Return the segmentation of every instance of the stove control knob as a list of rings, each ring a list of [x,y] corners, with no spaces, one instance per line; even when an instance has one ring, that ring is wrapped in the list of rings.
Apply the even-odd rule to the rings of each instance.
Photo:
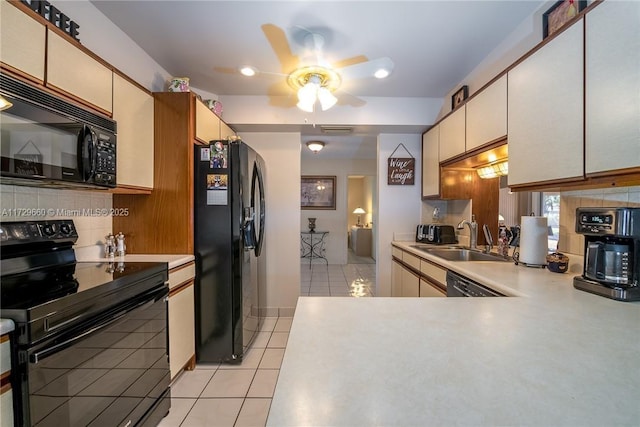
[[[42,227],[42,232],[44,236],[48,237],[52,237],[56,232],[56,225],[54,224],[44,224]]]
[[[61,225],[60,223],[60,231],[63,235],[68,236],[72,233],[72,228],[70,224],[66,223],[62,223]]]

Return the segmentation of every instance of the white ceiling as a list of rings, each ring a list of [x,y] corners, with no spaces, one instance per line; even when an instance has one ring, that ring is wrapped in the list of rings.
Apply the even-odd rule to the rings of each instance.
[[[92,0],[93,4],[173,76],[189,76],[192,86],[219,95],[252,95],[265,96],[275,91],[285,95],[292,93],[284,84],[288,70],[284,69],[261,27],[265,24],[273,24],[284,31],[293,55],[302,53],[304,35],[311,30],[325,37],[324,56],[330,63],[361,55],[371,59],[390,57],[395,65],[392,75],[383,81],[373,78],[344,79],[337,95],[341,103],[353,101],[354,97],[410,97],[443,98],[520,24],[542,6],[546,1],[483,1],[312,1],[192,1]],[[326,156],[330,155],[330,141],[338,138],[345,150],[371,157],[371,142],[379,130],[374,127],[358,128],[350,137],[329,137],[312,126],[302,126],[303,141],[319,137],[328,142]],[[242,65],[252,65],[260,71],[259,75],[250,79],[232,71]]]

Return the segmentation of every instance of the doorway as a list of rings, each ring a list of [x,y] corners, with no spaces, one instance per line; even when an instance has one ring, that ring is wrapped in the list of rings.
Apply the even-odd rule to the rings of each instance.
[[[375,244],[375,239],[374,206],[376,206],[375,199],[377,193],[375,176],[359,175],[349,175],[347,178],[347,208],[346,212],[347,218],[347,244],[348,264],[375,264],[376,255]]]

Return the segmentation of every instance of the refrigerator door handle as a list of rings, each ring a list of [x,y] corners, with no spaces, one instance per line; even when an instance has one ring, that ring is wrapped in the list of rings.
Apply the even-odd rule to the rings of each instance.
[[[243,229],[244,249],[247,250],[251,250],[255,248],[255,234],[254,227],[255,213],[253,207],[244,207],[244,220]]]

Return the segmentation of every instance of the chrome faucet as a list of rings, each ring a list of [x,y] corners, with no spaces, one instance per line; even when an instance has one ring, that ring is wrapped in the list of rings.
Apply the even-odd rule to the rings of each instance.
[[[457,225],[457,229],[462,230],[466,224],[469,228],[470,232],[470,249],[477,249],[477,241],[478,225],[475,219],[475,215],[472,215],[472,219],[470,223],[468,220],[463,220]]]

